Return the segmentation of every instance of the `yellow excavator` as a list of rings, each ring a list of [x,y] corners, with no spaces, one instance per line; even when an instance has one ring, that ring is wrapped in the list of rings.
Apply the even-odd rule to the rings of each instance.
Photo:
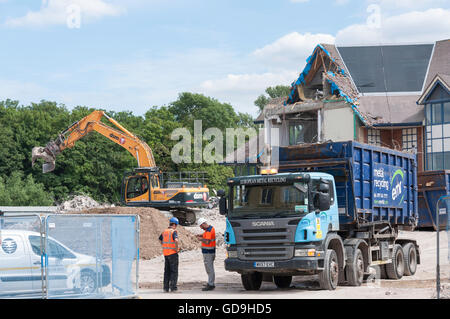
[[[171,211],[174,216],[180,219],[181,224],[193,224],[196,220],[195,212],[190,208],[207,206],[209,201],[209,190],[205,184],[206,176],[204,172],[177,172],[163,173],[156,165],[151,148],[144,142],[104,112],[96,110],[79,121],[74,123],[58,135],[56,139],[51,141],[44,147],[34,147],[32,151],[32,167],[37,159],[43,159],[43,173],[54,171],[56,164],[56,156],[66,149],[74,146],[76,142],[94,130],[124,148],[134,156],[138,163],[138,168],[124,174],[121,190],[122,203],[127,206],[140,207],[151,207]],[[104,117],[113,124],[116,128],[107,125],[100,120]]]

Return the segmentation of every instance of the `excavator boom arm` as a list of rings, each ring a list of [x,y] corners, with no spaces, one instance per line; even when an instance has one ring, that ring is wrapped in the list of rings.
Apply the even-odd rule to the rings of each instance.
[[[59,134],[58,138],[54,141],[49,142],[46,147],[34,147],[32,153],[32,166],[38,158],[44,159],[43,172],[46,173],[52,171],[55,167],[56,156],[65,149],[73,147],[77,141],[84,137],[92,131],[95,131],[121,146],[131,153],[136,159],[138,163],[138,167],[155,167],[156,165],[151,148],[146,143],[130,132],[117,122],[102,111],[94,111],[86,117],[75,123]],[[118,128],[111,127],[100,121],[103,116]]]

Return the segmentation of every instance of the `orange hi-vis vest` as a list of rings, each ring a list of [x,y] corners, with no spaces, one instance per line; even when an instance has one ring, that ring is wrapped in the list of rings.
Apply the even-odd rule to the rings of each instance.
[[[176,230],[168,228],[162,234],[162,241],[163,255],[165,256],[169,256],[177,253],[176,247],[176,243],[173,238],[173,234]]]
[[[216,238],[215,231],[214,227],[210,226],[211,227],[210,231],[206,230],[204,232],[202,238],[203,236],[203,239],[209,240],[211,241],[207,244],[203,242],[202,243],[202,250],[215,250],[216,244]]]

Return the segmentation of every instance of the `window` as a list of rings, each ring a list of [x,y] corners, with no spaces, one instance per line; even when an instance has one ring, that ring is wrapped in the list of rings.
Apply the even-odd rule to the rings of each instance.
[[[446,102],[444,103],[431,103],[426,105],[426,115],[427,119],[426,136],[426,170],[435,170],[450,169],[450,102]]]
[[[294,123],[289,126],[289,144],[291,145],[295,145],[305,143],[304,139],[303,130],[303,125],[299,123]]]
[[[440,104],[431,104],[432,122],[434,124],[442,124],[442,104],[438,103]]]
[[[32,248],[33,253],[39,256],[41,255],[41,238],[37,236],[29,236],[29,241]]]
[[[368,143],[373,145],[380,146],[381,146],[381,141],[380,130],[374,129],[368,129]]]
[[[65,248],[56,242],[50,239],[47,239],[48,249],[48,256],[63,259],[74,259],[77,257]],[[29,241],[32,248],[33,253],[40,256],[41,254],[41,238],[38,236],[29,236]]]
[[[266,188],[262,190],[262,193],[261,204],[266,204],[271,205],[272,203],[272,196],[273,190],[270,188]]]
[[[445,102],[447,103],[443,103],[444,122],[445,123],[450,123],[450,102]]]
[[[127,186],[127,198],[131,199],[140,196],[144,194],[148,191],[148,182],[147,178],[139,176],[135,177],[131,177],[128,181]]]
[[[402,149],[403,151],[412,152],[410,151],[416,152],[417,150],[417,128],[408,128],[406,129],[402,129]]]
[[[333,182],[328,180],[313,180],[312,183],[312,189],[311,187],[312,192],[317,192],[320,184],[324,182],[329,185],[330,203],[332,206],[334,203],[334,198],[335,196],[334,191]]]
[[[306,214],[309,210],[308,203],[308,183],[299,182],[294,184],[282,185],[239,185],[232,188],[233,203],[229,210],[229,217],[234,218],[260,218],[281,217],[298,216]]]
[[[303,114],[301,119],[289,119],[289,125],[288,129],[289,139],[289,145],[296,145],[306,143],[313,143],[317,142],[318,138],[317,123],[317,116],[313,114],[306,114],[301,113]]]

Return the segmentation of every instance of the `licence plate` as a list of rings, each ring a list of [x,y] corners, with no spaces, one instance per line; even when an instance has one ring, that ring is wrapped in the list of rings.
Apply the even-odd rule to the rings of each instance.
[[[275,267],[275,263],[273,262],[254,262],[254,267],[257,268],[271,268]]]

